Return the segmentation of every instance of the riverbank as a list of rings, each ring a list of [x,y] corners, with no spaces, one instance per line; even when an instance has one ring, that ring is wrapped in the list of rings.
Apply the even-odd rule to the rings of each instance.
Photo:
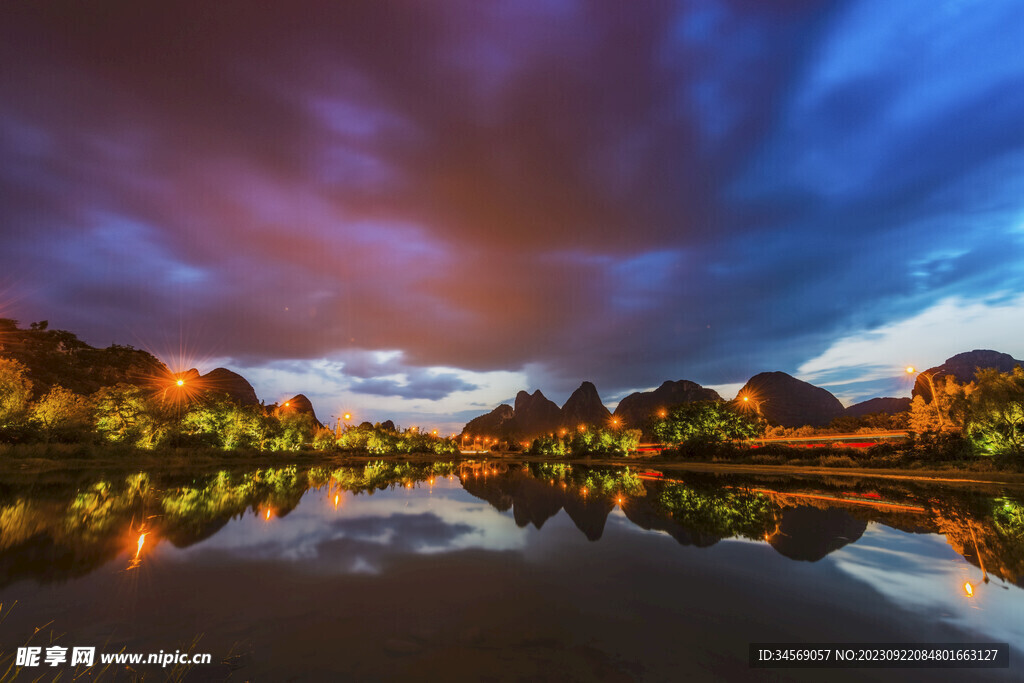
[[[453,456],[440,456],[428,453],[389,455],[304,451],[271,452],[263,451],[224,451],[217,449],[172,449],[156,451],[118,447],[99,447],[57,444],[26,446],[0,445],[0,476],[68,472],[157,470],[171,474],[205,475],[225,470],[277,467],[286,465],[339,467],[364,465],[379,460],[425,464],[440,462],[463,462],[540,463],[553,462],[593,466],[628,466],[638,469],[654,469],[664,472],[695,472],[719,474],[867,478],[879,478],[947,484],[1024,486],[1024,472],[955,467],[951,464],[930,467],[890,468],[780,464],[738,463],[707,461],[689,461],[649,456],[624,458],[605,456],[564,458],[516,453],[495,453]]]

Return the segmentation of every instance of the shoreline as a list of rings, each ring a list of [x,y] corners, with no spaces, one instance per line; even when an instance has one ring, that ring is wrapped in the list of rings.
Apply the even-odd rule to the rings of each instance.
[[[465,455],[406,454],[384,455],[333,453],[310,451],[275,453],[185,452],[180,455],[142,451],[89,457],[20,457],[9,452],[0,457],[0,476],[63,473],[81,473],[100,470],[124,471],[155,470],[168,473],[204,475],[224,469],[291,466],[360,466],[379,460],[425,464],[436,462],[490,462],[563,463],[571,465],[631,467],[635,469],[648,469],[723,474],[801,477],[846,477],[885,479],[959,486],[1008,486],[1024,488],[1024,472],[1004,471],[979,471],[970,469],[825,467],[819,465],[757,464],[661,460],[656,457],[625,458],[604,456],[563,458],[513,453],[496,453]]]

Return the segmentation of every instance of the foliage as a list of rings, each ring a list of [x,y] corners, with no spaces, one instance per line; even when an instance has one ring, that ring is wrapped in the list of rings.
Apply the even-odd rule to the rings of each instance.
[[[965,431],[966,436],[982,453],[1024,456],[1024,369],[1018,366],[1010,373],[1002,373],[992,369],[979,370],[968,403]]]
[[[969,402],[969,398],[974,389],[973,382],[963,386],[952,375],[929,380],[934,389],[932,400],[927,402],[921,394],[915,396],[911,404],[909,423],[910,429],[918,433],[931,432],[959,432],[963,430]]]
[[[92,398],[95,427],[96,431],[107,440],[116,443],[125,443],[145,448],[154,446],[162,432],[168,427],[161,419],[151,397],[138,387],[128,384],[120,383],[114,386],[101,389]]]
[[[19,423],[25,418],[32,390],[32,384],[28,377],[28,370],[25,365],[16,360],[5,358],[0,358],[0,427]]]
[[[1003,535],[1024,542],[1024,505],[1014,500],[1007,498],[993,500],[993,518],[996,529]]]
[[[439,437],[413,428],[400,431],[392,429],[380,424],[374,425],[365,423],[357,426],[347,426],[336,439],[336,445],[341,451],[356,452],[364,452],[374,455],[388,455],[422,453],[429,453],[437,455],[458,455],[458,446],[453,440]]]
[[[39,427],[47,440],[55,437],[64,441],[78,441],[85,440],[92,426],[92,406],[88,399],[82,397],[59,385],[55,385],[51,390],[32,406],[31,418]]]
[[[769,498],[759,493],[741,493],[718,488],[702,490],[681,484],[669,484],[654,498],[655,507],[669,513],[675,521],[688,528],[699,532],[721,537],[741,536],[759,540],[775,528],[777,507]]]
[[[530,454],[560,457],[604,454],[627,456],[637,448],[641,437],[640,429],[586,429],[581,431],[577,431],[571,435],[542,437],[534,440],[528,450]]]
[[[599,495],[610,496],[621,494],[629,496],[639,496],[645,493],[643,482],[638,475],[627,468],[620,470],[584,470],[576,483],[589,491]]]
[[[145,385],[154,377],[165,375],[167,368],[148,352],[128,346],[113,345],[105,349],[95,348],[78,339],[76,335],[68,331],[49,329],[45,321],[34,323],[26,330],[18,329],[16,320],[0,319],[3,330],[3,355],[21,362],[28,370],[28,377],[33,381],[34,397],[39,397],[58,384],[80,395],[89,395],[102,388],[122,383]]]
[[[738,439],[749,439],[760,435],[765,429],[760,421],[732,410],[726,403],[717,401],[701,401],[681,404],[669,410],[666,417],[655,422],[653,426],[653,433],[658,440],[666,444],[676,444],[684,442],[715,443]]]
[[[910,411],[905,411],[893,414],[882,412],[863,415],[858,417],[850,416],[841,416],[833,419],[827,430],[837,433],[848,433],[904,430],[909,428],[910,420]]]

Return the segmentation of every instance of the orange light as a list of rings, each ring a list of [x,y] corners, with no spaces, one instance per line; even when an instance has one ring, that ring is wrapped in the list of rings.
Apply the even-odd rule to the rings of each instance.
[[[433,429],[431,433],[435,436],[438,434],[438,430],[437,429]]]
[[[343,415],[343,419],[346,420],[350,420],[352,416],[351,415],[350,413],[346,413]]]
[[[288,407],[290,406],[290,402],[285,401],[287,402],[284,403],[284,407]]]
[[[964,586],[964,590],[967,597],[973,597],[973,585],[969,582],[965,582]]]
[[[584,495],[588,494],[587,493],[587,489],[588,488],[584,487],[581,489],[581,493]]]
[[[749,401],[749,397],[748,396],[744,396],[743,399],[744,402],[748,402]]]
[[[617,503],[621,506],[623,502],[623,499],[620,495],[617,499]]]
[[[270,520],[271,516],[271,510],[268,509],[265,514],[265,518],[268,522]]]
[[[338,506],[340,501],[340,495],[336,494],[334,501],[334,506],[336,510]]]
[[[663,419],[667,417],[667,410],[663,409],[660,409],[657,414],[659,418]]]
[[[581,432],[585,432],[586,430],[586,425],[584,424],[580,424],[578,427],[579,431]]]
[[[144,545],[146,533],[142,533],[139,537],[137,544],[136,558],[138,558]]]
[[[185,383],[183,379],[179,379],[176,381],[176,385],[180,387],[184,386]]]
[[[913,366],[909,366],[905,369],[908,374],[912,374],[915,372],[915,368]]]

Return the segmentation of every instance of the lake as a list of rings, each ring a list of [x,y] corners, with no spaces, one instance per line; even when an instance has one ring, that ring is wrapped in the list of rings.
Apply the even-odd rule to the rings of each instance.
[[[684,471],[588,467],[580,465],[477,461],[429,466],[382,462],[353,468],[243,468],[200,476],[153,472],[19,475],[0,482],[0,672],[8,669],[17,646],[94,646],[99,653],[210,652],[213,663],[171,667],[173,677],[188,680],[604,680],[1019,680],[1024,640],[1024,498],[1015,487],[951,485],[853,477],[725,476]],[[752,669],[747,646],[759,642],[830,643],[1010,642],[1010,669]],[[69,680],[70,665],[23,669],[17,679]],[[167,669],[136,665],[147,680],[164,680]],[[121,666],[103,671],[100,680],[132,680]]]

